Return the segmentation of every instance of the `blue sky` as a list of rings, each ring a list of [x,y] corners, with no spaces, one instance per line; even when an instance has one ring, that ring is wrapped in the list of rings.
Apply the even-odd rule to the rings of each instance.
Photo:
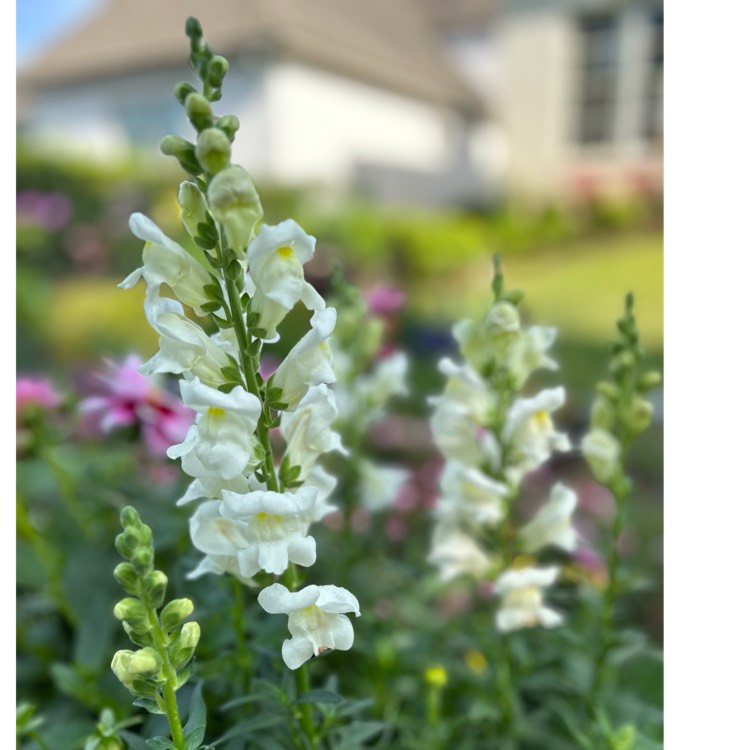
[[[79,22],[102,4],[103,0],[16,0],[16,61],[21,64],[55,38],[72,26]]]

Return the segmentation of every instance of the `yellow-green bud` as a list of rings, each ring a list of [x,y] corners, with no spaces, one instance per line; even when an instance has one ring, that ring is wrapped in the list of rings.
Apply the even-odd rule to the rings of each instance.
[[[150,647],[146,647],[133,653],[129,660],[128,667],[129,672],[134,675],[150,677],[155,675],[161,670],[162,664],[161,658],[156,650]]]
[[[191,236],[199,236],[198,223],[208,223],[209,218],[207,205],[203,194],[196,184],[190,181],[184,181],[180,186],[178,193],[178,202],[181,208],[181,219],[186,229]]]
[[[183,625],[177,640],[170,648],[170,660],[173,666],[177,668],[182,666],[193,657],[195,649],[200,639],[200,625],[196,622],[188,622]]]
[[[662,380],[662,374],[656,371],[650,371],[639,378],[637,385],[638,390],[643,391],[647,391],[661,384]]]
[[[227,136],[232,143],[236,133],[240,126],[239,119],[233,115],[224,115],[219,118],[216,123],[216,127],[220,128]]]
[[[181,166],[189,173],[196,176],[201,174],[202,169],[195,155],[195,146],[184,138],[176,135],[168,135],[163,138],[160,144],[160,149],[163,154],[176,157]]]
[[[202,131],[198,137],[196,148],[196,157],[207,174],[216,174],[226,167],[229,163],[231,155],[231,145],[229,139],[222,129],[215,127],[209,127]]]
[[[143,583],[143,595],[147,605],[153,608],[158,608],[163,603],[168,582],[167,576],[161,570],[154,570],[145,577]]]
[[[609,737],[609,746],[614,750],[631,750],[635,747],[635,743],[637,738],[637,732],[635,728],[632,724],[628,724],[621,727]]]
[[[518,310],[516,306],[508,302],[501,302],[493,305],[487,313],[483,322],[483,327],[490,336],[495,336],[507,333],[518,331],[520,327],[520,320]]]
[[[123,628],[132,642],[140,646],[144,647],[153,645],[154,641],[151,630],[151,626],[149,622],[144,620],[133,623],[123,621]]]
[[[210,103],[205,97],[198,93],[190,93],[185,100],[185,107],[187,115],[191,123],[199,132],[213,125],[213,114]]]
[[[132,526],[139,526],[142,522],[138,513],[132,506],[126,506],[121,510],[120,517],[121,525],[125,528]]]
[[[618,386],[610,381],[601,381],[596,386],[596,392],[612,401],[616,401],[619,396],[619,390]]]
[[[635,358],[632,352],[625,350],[616,355],[613,359],[610,365],[610,370],[615,376],[626,370],[631,369],[635,366],[636,362]]]
[[[160,616],[160,620],[163,627],[167,630],[172,630],[193,612],[194,606],[191,600],[187,598],[171,600],[162,610]]]
[[[208,188],[208,203],[215,216],[224,226],[229,246],[234,252],[239,253],[244,251],[254,233],[255,226],[262,216],[263,212],[258,194],[250,176],[244,168],[238,165],[233,165],[223,170],[212,179]]]
[[[434,688],[443,688],[447,683],[447,671],[441,666],[436,666],[426,669],[424,675],[427,684]]]
[[[124,562],[117,565],[114,570],[114,577],[123,588],[129,593],[134,595],[139,593],[139,579],[135,570],[130,563]]]
[[[145,606],[140,600],[130,597],[126,597],[119,601],[114,608],[114,616],[119,620],[134,624],[148,620],[148,613]]]
[[[143,576],[150,572],[153,568],[153,548],[144,546],[140,546],[134,553],[131,558],[131,561],[137,573],[141,576]]]
[[[209,62],[207,70],[207,79],[210,85],[218,89],[221,85],[225,76],[229,69],[229,62],[222,56],[218,55],[214,55]]]
[[[114,655],[111,664],[111,668],[117,678],[126,688],[131,689],[133,678],[128,668],[130,658],[134,653],[130,650],[119,650]]]
[[[621,448],[620,444],[615,436],[603,429],[594,429],[584,436],[581,446],[583,454],[597,480],[606,485],[614,476],[617,471]]]
[[[115,546],[120,555],[126,558],[131,558],[134,553],[138,548],[140,543],[139,537],[136,531],[133,527],[129,527],[115,537]]]
[[[591,427],[608,431],[612,430],[615,424],[616,418],[616,413],[612,403],[608,398],[601,396],[597,396],[594,400],[591,411]]]
[[[653,413],[653,407],[651,403],[644,399],[639,397],[635,397],[624,420],[627,426],[633,434],[638,434],[644,431],[651,424]]]

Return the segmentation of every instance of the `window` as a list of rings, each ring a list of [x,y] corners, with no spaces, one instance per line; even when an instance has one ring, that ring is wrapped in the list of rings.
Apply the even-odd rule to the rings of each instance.
[[[614,137],[615,121],[615,107],[617,94],[618,58],[617,24],[613,15],[584,17],[580,22],[581,54],[582,63],[578,126],[578,140],[582,143],[600,143],[612,141]]]
[[[648,62],[648,70],[645,93],[646,98],[644,113],[643,133],[651,141],[660,141],[663,133],[663,11],[658,11],[651,16],[651,41]]]

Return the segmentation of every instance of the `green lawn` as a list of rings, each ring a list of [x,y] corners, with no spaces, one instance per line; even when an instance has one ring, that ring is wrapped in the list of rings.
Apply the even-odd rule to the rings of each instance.
[[[557,327],[567,339],[606,341],[613,337],[615,320],[621,315],[625,293],[633,291],[636,299],[635,310],[644,343],[654,350],[663,345],[663,235],[655,234],[588,242],[509,257],[504,267],[507,288],[522,288],[526,294],[524,305],[527,318],[536,322]],[[474,265],[415,290],[412,301],[416,313],[445,320],[482,315],[490,300],[491,261],[489,257],[486,263]]]

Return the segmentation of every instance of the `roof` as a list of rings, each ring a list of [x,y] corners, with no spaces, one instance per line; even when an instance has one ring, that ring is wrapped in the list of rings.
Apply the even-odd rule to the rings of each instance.
[[[416,0],[379,0],[375,2],[354,2],[350,0],[212,0],[211,4],[197,0],[106,0],[102,7],[87,20],[48,47],[19,72],[19,87],[36,90],[103,79],[187,63],[189,43],[184,33],[184,21],[192,14],[202,22],[206,39],[216,51],[229,58],[257,49],[272,50],[276,56],[304,63],[434,103],[448,105],[473,116],[485,113],[483,102],[443,55],[436,33]]]

